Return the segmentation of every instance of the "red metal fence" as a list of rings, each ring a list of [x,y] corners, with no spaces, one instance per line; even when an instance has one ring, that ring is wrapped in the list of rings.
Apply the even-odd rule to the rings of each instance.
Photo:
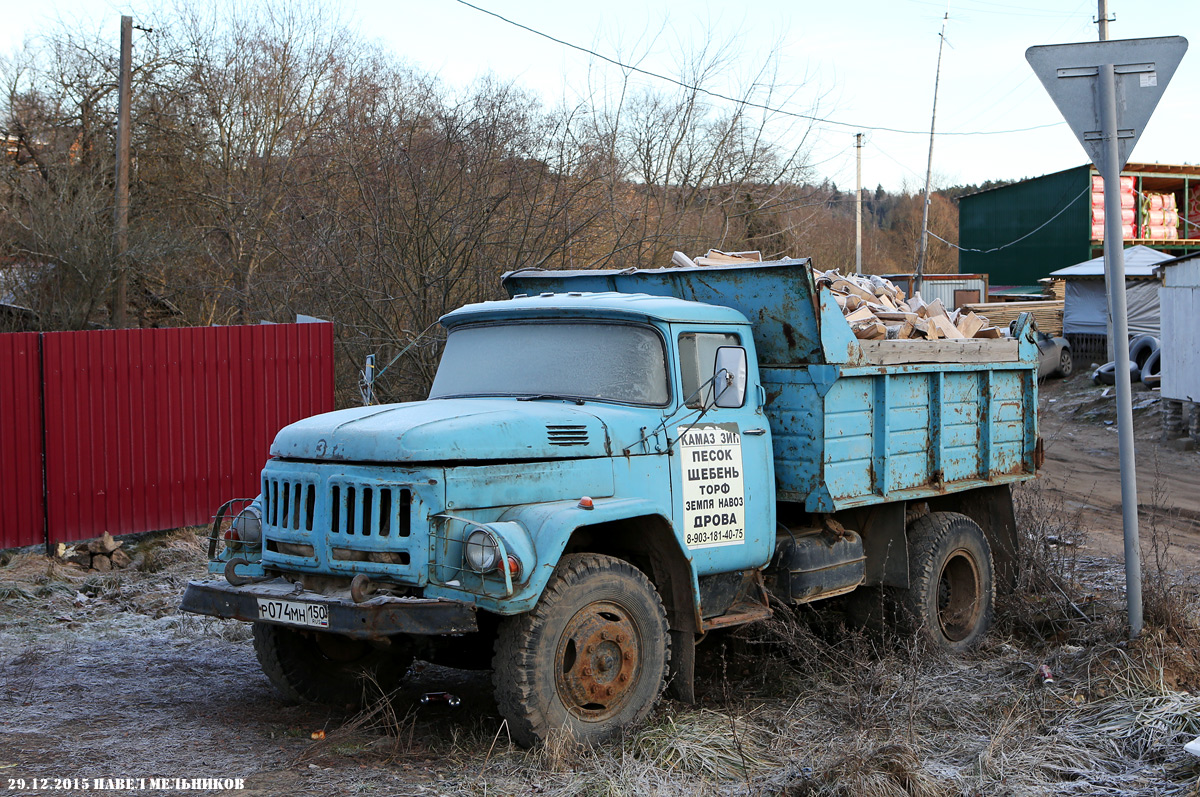
[[[39,362],[39,335],[35,333],[0,334],[0,548],[31,545],[44,540],[44,524],[41,404],[41,384]]]
[[[257,495],[259,475],[276,431],[295,420],[333,409],[333,331],[330,323],[255,326],[42,333],[40,367],[36,356],[38,335],[0,335],[0,375],[23,362],[6,338],[32,338],[35,357],[10,392],[0,385],[0,491],[9,509],[0,514],[0,547],[86,539],[108,531],[114,535],[205,523],[225,499]],[[25,485],[13,514],[5,486],[34,460],[22,446],[36,437],[36,492]],[[24,420],[9,419],[8,404],[25,410]],[[8,428],[30,424],[23,439]]]

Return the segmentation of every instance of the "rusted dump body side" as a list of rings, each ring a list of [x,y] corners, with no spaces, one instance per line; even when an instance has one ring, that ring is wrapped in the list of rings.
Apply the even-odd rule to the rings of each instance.
[[[765,409],[772,426],[778,498],[803,503],[809,512],[828,512],[889,501],[918,500],[946,493],[1023,480],[1034,475],[1036,436],[1036,378],[1034,369],[1018,363],[990,364],[934,364],[846,368],[830,366],[763,369],[768,401]]]
[[[809,512],[829,512],[887,502],[915,500],[1029,479],[1037,472],[1037,350],[1027,323],[1012,338],[992,341],[857,341],[828,290],[816,288],[807,258],[743,266],[618,271],[524,271],[505,275],[505,285],[511,294],[603,290],[666,295],[733,307],[750,319],[761,368],[764,410],[771,423],[778,499],[803,504]]]

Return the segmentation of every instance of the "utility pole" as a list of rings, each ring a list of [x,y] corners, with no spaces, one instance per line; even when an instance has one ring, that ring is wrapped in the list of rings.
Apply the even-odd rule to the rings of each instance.
[[[1109,41],[1108,23],[1116,20],[1108,18],[1107,0],[1098,0],[1098,15],[1096,19],[1099,29],[1099,41]],[[1106,316],[1106,347],[1107,361],[1116,362],[1115,343],[1112,312]],[[1104,276],[1105,282],[1106,296],[1111,296],[1112,291],[1109,282],[1109,269],[1106,264]],[[1105,208],[1107,213],[1108,202],[1107,197],[1110,186],[1105,178]],[[1119,194],[1120,190],[1120,180],[1118,176],[1111,190]],[[1121,234],[1118,239],[1123,250],[1123,240],[1124,226],[1123,222],[1118,228]],[[1113,228],[1108,226],[1106,221],[1106,234]],[[1120,205],[1118,201],[1117,206],[1120,214]]]
[[[116,150],[114,244],[116,269],[111,316],[112,327],[117,328],[127,327],[128,281],[128,223],[130,155],[130,104],[132,17],[122,15],[120,40],[119,95]]]
[[[856,273],[862,273],[862,181],[861,154],[863,133],[855,134],[856,144],[856,239]]]
[[[1111,19],[1108,14],[1107,0],[1098,0],[1098,15],[1096,21],[1099,27],[1099,41],[1105,41],[1109,40],[1108,29],[1108,23],[1115,20],[1115,14]]]
[[[928,221],[931,198],[931,181],[938,87],[940,80],[940,68],[945,40],[945,30],[948,19],[948,11],[944,16],[940,37],[931,120],[931,127],[926,179],[922,212],[922,227],[919,243],[917,263],[913,281],[913,292],[921,290],[928,243]]]

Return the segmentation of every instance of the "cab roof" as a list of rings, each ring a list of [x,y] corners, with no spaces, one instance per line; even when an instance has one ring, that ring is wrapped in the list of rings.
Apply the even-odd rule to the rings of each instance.
[[[611,292],[568,292],[564,293],[547,293],[531,296],[520,295],[508,300],[486,302],[467,305],[444,315],[439,321],[447,328],[473,321],[514,317],[590,318],[618,318],[672,322],[729,324],[748,324],[746,317],[732,308],[669,297]]]

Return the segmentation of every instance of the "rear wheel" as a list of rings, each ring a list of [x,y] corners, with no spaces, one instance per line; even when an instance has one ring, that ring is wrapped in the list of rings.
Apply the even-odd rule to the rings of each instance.
[[[662,692],[669,659],[669,633],[664,608],[655,588],[642,572],[623,560],[595,554],[575,554],[563,556],[533,611],[503,620],[496,642],[493,677],[497,702],[515,741],[528,747],[556,728],[563,728],[577,740],[589,744],[612,738],[625,727],[644,719]]]
[[[303,631],[266,623],[255,623],[253,627],[254,649],[264,673],[285,699],[297,702],[303,700],[341,707],[361,705],[365,695],[377,690],[387,693],[395,689],[403,678],[413,658],[405,641],[388,649],[379,649],[366,642],[335,634]]]
[[[986,537],[978,525],[968,517],[959,513],[935,512],[923,516],[912,523],[908,530],[910,586],[903,594],[903,604],[915,629],[937,648],[956,653],[972,649],[982,641],[993,621],[995,588],[992,555]]]

